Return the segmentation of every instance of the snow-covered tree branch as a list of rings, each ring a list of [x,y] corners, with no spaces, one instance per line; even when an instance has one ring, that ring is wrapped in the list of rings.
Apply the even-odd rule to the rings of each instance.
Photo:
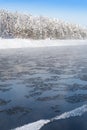
[[[23,38],[40,39],[48,39],[46,38],[55,39],[86,39],[87,37],[87,29],[85,28],[83,28],[77,25],[64,22],[57,19],[54,19],[40,16],[38,17],[34,17],[31,15],[20,14],[16,12],[14,13],[9,12],[4,10],[0,10],[0,37],[5,38]]]

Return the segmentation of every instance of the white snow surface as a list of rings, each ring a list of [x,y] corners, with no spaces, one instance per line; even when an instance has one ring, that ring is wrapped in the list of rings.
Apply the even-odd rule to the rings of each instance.
[[[17,130],[40,130],[44,125],[54,121],[57,120],[70,118],[71,117],[80,116],[86,112],[87,112],[87,105],[84,105],[71,111],[67,112],[64,113],[59,116],[57,116],[51,119],[45,120],[41,120],[31,123],[27,125],[25,125],[21,127],[14,129]]]
[[[16,130],[40,130],[40,127],[41,129],[44,125],[49,123],[51,121],[49,120],[39,120],[39,121],[32,123],[31,123],[28,125],[23,126],[19,128],[14,129]]]
[[[4,39],[0,38],[0,49],[4,49],[17,48],[28,48],[29,47],[30,48],[43,47],[47,47],[51,46],[49,47],[56,46],[72,46],[83,45],[87,45],[87,40],[52,40],[48,39],[44,40],[38,40],[24,39]]]

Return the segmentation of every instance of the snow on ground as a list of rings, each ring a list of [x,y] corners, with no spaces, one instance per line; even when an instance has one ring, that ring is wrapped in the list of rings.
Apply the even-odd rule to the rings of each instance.
[[[21,127],[14,129],[17,130],[40,130],[40,127],[41,129],[44,125],[54,121],[57,120],[70,118],[71,117],[80,116],[86,112],[87,112],[87,105],[84,105],[71,111],[67,112],[64,113],[59,116],[54,117],[54,118],[46,120],[41,120],[31,123],[27,125],[25,125]]]
[[[26,48],[30,47],[31,48],[37,47],[41,47],[56,46],[70,46],[83,45],[87,45],[87,40],[52,40],[48,39],[44,40],[38,40],[24,39],[0,39],[0,49],[4,49],[15,48]]]

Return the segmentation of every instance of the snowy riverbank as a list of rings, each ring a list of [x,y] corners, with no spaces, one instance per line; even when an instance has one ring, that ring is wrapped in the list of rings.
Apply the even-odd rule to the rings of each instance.
[[[15,48],[26,48],[30,47],[28,48],[41,47],[56,46],[70,46],[83,45],[87,45],[87,40],[48,40],[50,39],[42,40],[37,40],[23,39],[0,39],[0,49],[4,49]]]

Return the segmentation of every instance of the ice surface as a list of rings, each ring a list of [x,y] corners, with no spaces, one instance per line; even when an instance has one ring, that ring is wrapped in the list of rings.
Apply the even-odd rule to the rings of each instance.
[[[52,120],[54,121],[55,120],[64,119],[72,117],[80,116],[84,113],[87,112],[87,105],[83,105],[83,106],[75,109],[71,111],[67,112],[64,113],[59,116],[54,117]]]
[[[57,116],[51,119],[45,120],[40,120],[36,122],[28,124],[29,125],[25,125],[21,127],[14,129],[17,130],[40,130],[40,127],[41,129],[44,125],[56,120],[65,119],[72,117],[80,116],[86,112],[87,112],[87,105],[84,105],[71,111],[67,112],[64,113],[59,116]]]
[[[48,39],[44,40],[38,40],[24,39],[0,39],[0,49],[4,49],[15,48],[25,48],[32,47],[30,48],[38,47],[42,47],[57,46],[70,46],[83,45],[87,45],[87,40],[52,40]]]

